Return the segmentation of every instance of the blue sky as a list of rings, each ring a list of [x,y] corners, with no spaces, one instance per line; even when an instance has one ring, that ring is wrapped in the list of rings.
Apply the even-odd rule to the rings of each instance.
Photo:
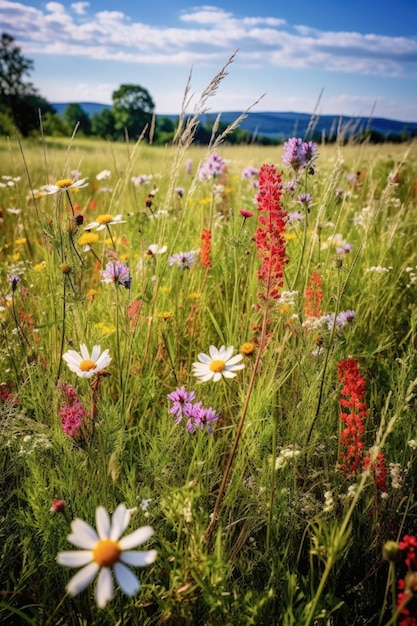
[[[176,0],[141,0],[54,2],[0,0],[0,29],[15,38],[24,55],[35,62],[30,79],[49,102],[98,102],[111,104],[113,91],[124,83],[138,84],[147,89],[154,100],[157,114],[180,113],[185,88],[191,72],[191,111],[198,101],[200,94],[237,49],[237,54],[218,90],[207,104],[212,111],[242,111],[263,96],[255,111],[291,111],[327,114],[386,117],[406,121],[417,121],[417,0],[287,0],[229,1],[191,4]]]

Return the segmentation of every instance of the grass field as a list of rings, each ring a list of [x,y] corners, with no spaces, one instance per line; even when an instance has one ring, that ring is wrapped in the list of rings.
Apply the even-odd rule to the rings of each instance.
[[[186,128],[177,146],[124,145],[83,139],[1,140],[0,389],[1,502],[0,507],[0,622],[5,624],[86,625],[338,625],[417,625],[416,418],[417,146],[340,144],[231,147],[222,142],[207,148],[193,146]]]

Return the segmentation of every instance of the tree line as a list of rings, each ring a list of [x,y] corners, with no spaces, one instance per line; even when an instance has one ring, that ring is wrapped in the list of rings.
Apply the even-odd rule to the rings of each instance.
[[[33,71],[34,65],[33,61],[26,58],[12,36],[2,33],[0,44],[0,135],[11,136],[17,131],[24,137],[35,136],[41,132],[46,136],[70,136],[76,127],[78,133],[88,137],[96,137],[113,140],[137,140],[140,136],[157,144],[165,144],[173,140],[176,128],[175,122],[170,117],[154,115],[155,104],[147,89],[139,85],[125,83],[112,93],[113,106],[89,116],[79,103],[69,103],[65,110],[59,116],[54,108],[25,77]],[[229,143],[248,143],[253,139],[250,132],[237,128],[228,137]],[[195,135],[195,143],[207,144],[211,139],[212,127],[200,124]],[[228,125],[220,123],[218,131],[222,132]],[[278,143],[269,139],[265,139],[265,143]]]

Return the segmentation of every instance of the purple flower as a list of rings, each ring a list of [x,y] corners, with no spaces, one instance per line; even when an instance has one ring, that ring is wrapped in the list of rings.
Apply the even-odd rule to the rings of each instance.
[[[183,187],[177,187],[175,190],[175,191],[180,198],[183,197],[185,192]]]
[[[20,281],[20,277],[14,274],[10,276],[10,283],[12,291],[13,292],[16,290],[18,282]]]
[[[346,310],[348,311],[343,311],[339,313],[336,317],[336,325],[335,323],[337,329],[343,329],[348,323],[352,322],[355,317],[355,312],[352,310]],[[329,330],[331,330],[333,327],[335,319],[335,315],[336,314],[332,313],[325,316],[325,321],[327,324]]]
[[[298,194],[298,201],[305,205],[307,207],[308,207],[312,199],[311,194],[308,193]]]
[[[295,172],[306,168],[311,162],[317,154],[317,145],[313,142],[306,142],[299,138],[293,137],[284,142],[284,151],[282,157],[283,164],[287,167],[291,167]]]
[[[101,270],[101,282],[113,282],[117,284],[123,285],[127,289],[129,289],[131,285],[131,280],[130,271],[128,267],[119,261],[110,261],[106,266],[105,270]]]
[[[287,213],[287,222],[290,223],[297,222],[301,222],[304,218],[305,220],[305,216],[298,211],[294,211],[296,212],[291,212]]]
[[[192,251],[188,252],[180,252],[170,256],[168,262],[170,266],[176,265],[182,270],[190,269],[191,266],[195,265],[197,258],[196,252]]]
[[[336,254],[340,256],[341,256],[348,253],[353,249],[353,245],[345,242],[341,246],[337,246],[336,249]]]
[[[283,186],[283,189],[284,191],[295,192],[297,185],[297,181],[295,180],[290,180],[292,181],[285,182]]]
[[[212,153],[209,157],[200,167],[198,172],[198,176],[201,181],[206,181],[220,176],[224,173],[225,169],[225,161],[221,156],[216,153]]]
[[[88,418],[88,414],[79,400],[76,390],[70,385],[65,385],[62,390],[62,392],[66,402],[59,410],[58,415],[60,417],[62,426],[64,433],[72,437],[76,436],[85,419]]]
[[[241,174],[241,178],[244,179],[250,179],[250,178],[258,176],[259,170],[259,169],[249,165],[242,170]]]
[[[176,417],[175,424],[179,424],[184,417],[187,421],[186,428],[189,433],[193,433],[198,429],[203,430],[206,425],[208,434],[213,433],[211,425],[213,422],[217,421],[218,417],[214,409],[204,407],[201,401],[193,403],[195,396],[195,392],[187,392],[184,386],[167,395],[172,404],[168,412]]]
[[[178,388],[174,391],[167,395],[168,399],[172,402],[172,406],[168,412],[176,416],[175,425],[179,423],[183,417],[188,415],[190,411],[192,406],[192,402],[195,397],[195,392],[187,392],[184,386],[180,387],[182,388]]]

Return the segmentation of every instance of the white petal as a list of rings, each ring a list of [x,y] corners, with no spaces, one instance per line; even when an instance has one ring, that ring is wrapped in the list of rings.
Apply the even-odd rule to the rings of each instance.
[[[227,366],[232,365],[233,365],[239,362],[243,359],[243,355],[241,354],[236,354],[234,357],[230,358],[227,359]]]
[[[200,364],[196,363],[192,365],[195,372],[203,374],[208,372],[211,371],[208,365],[209,364],[205,364],[201,363]]]
[[[116,580],[120,588],[125,594],[129,596],[133,596],[138,593],[140,586],[139,580],[131,571],[131,570],[121,563],[116,563],[113,568]]]
[[[212,358],[211,358],[207,355],[203,353],[199,353],[201,354],[198,354],[198,359],[202,362],[200,363],[209,364],[212,360]],[[198,363],[193,364],[196,365],[198,365]]]
[[[213,380],[214,382],[218,382],[222,378],[223,372],[215,372],[213,376]]]
[[[111,528],[109,538],[114,541],[118,541],[119,539],[126,529],[129,523],[131,514],[126,508],[124,504],[120,504],[115,510],[113,514],[112,519]]]
[[[100,224],[97,222],[93,222],[84,227],[84,230],[89,230],[93,228],[94,228]]]
[[[214,375],[214,373],[210,371],[211,372],[200,374],[196,374],[195,373],[196,377],[200,378],[201,382],[207,382],[212,379],[213,379]]]
[[[88,350],[85,344],[81,344],[80,347],[80,352],[84,360],[88,360],[90,359],[90,355]]]
[[[81,592],[92,582],[96,575],[99,569],[99,565],[94,562],[87,565],[76,574],[71,579],[66,586],[66,590],[69,595],[74,596]]]
[[[99,231],[103,230],[106,226],[106,224],[101,224],[95,229],[98,231]]]
[[[210,346],[209,350],[209,354],[210,354],[212,360],[216,360],[220,358],[219,355],[219,350],[214,346]],[[224,346],[221,347],[224,348]]]
[[[153,535],[153,529],[149,526],[145,526],[136,530],[130,534],[120,539],[119,544],[122,550],[128,550],[144,543]]]
[[[110,519],[109,515],[107,511],[103,506],[99,506],[96,510],[96,522],[97,532],[100,539],[108,539],[110,532],[111,528]]]
[[[233,346],[230,346],[226,349],[228,350],[224,350],[221,355],[220,358],[226,362],[232,357],[234,349]]]
[[[223,369],[222,374],[225,378],[233,378],[237,375],[236,374],[229,370],[224,370]]]
[[[243,364],[236,364],[234,365],[230,365],[232,366],[227,365],[226,368],[227,371],[237,371],[241,370],[245,368],[245,365]]]
[[[150,550],[148,551],[131,551],[123,552],[120,556],[120,561],[129,565],[137,567],[144,567],[154,562],[157,556],[157,550]]]
[[[58,552],[56,559],[59,564],[68,567],[82,567],[92,561],[92,551],[88,550],[81,551]]]
[[[94,345],[92,351],[91,355],[91,359],[93,362],[97,362],[98,358],[99,360],[101,349],[101,347],[97,345]]]
[[[113,583],[111,574],[111,570],[109,568],[103,567],[100,572],[98,577],[96,589],[96,601],[99,608],[104,608],[108,602],[112,599],[113,595]]]
[[[95,361],[97,366],[97,371],[107,368],[109,364],[110,365],[112,359],[110,358],[108,354],[109,350],[107,350]]]
[[[91,526],[81,519],[77,518],[71,523],[71,527],[72,533],[67,538],[69,542],[78,547],[86,549],[93,549],[98,540],[97,534]]]

